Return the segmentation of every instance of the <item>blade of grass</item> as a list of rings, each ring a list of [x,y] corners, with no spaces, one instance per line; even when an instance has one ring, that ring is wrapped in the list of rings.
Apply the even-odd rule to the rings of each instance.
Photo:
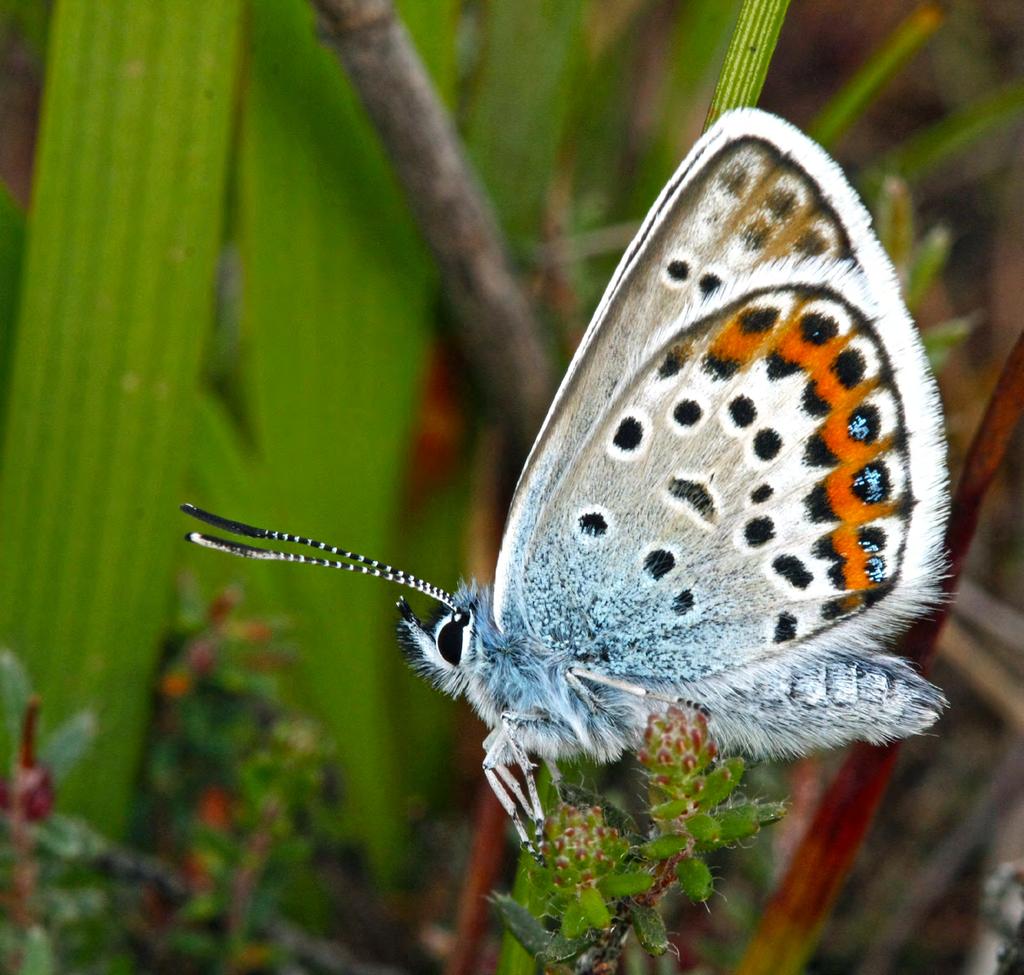
[[[886,155],[864,175],[863,182],[866,187],[876,187],[885,173],[896,173],[911,181],[919,179],[973,146],[978,141],[1002,127],[1009,125],[1024,113],[1024,80],[1010,85],[995,93],[978,100],[914,135],[909,140]]]
[[[480,44],[482,63],[464,129],[467,148],[487,188],[504,227],[515,247],[533,243],[539,226],[564,121],[571,102],[571,77],[582,46],[581,0],[553,4],[544,0],[497,0],[484,6],[485,20]]]
[[[822,800],[780,884],[770,900],[736,975],[796,975],[803,970],[818,942],[820,934],[863,841],[892,772],[899,750],[899,742],[885,747],[855,745]],[[982,503],[1009,446],[1013,432],[1024,411],[1024,333],[1010,353],[969,450],[953,502],[945,543],[951,557],[951,569],[943,581],[944,592],[952,596],[976,527]],[[917,622],[908,632],[903,645],[907,655],[927,673],[935,653],[938,637],[952,604],[949,599],[932,615]]]
[[[544,899],[531,882],[531,872],[533,868],[533,858],[529,852],[523,849],[520,853],[512,894],[514,900],[525,907],[536,917],[542,917],[547,907]],[[537,963],[509,930],[503,932],[501,951],[495,975],[536,975]],[[547,768],[537,774],[537,785],[544,808],[548,810],[556,799]]]
[[[644,160],[631,195],[635,211],[643,212],[650,204],[682,159],[694,134],[691,128],[697,100],[713,82],[712,68],[722,61],[740,9],[740,0],[696,0],[679,7],[669,51],[670,63],[660,113],[660,130]]]
[[[2,429],[9,386],[9,373],[11,352],[13,348],[24,244],[25,219],[4,185],[0,182],[0,429]]]
[[[926,3],[911,12],[870,56],[842,89],[833,96],[808,128],[808,134],[826,148],[832,148],[869,106],[883,88],[910,60],[943,23],[945,14],[937,4]]]
[[[312,10],[302,0],[263,0],[252,7],[252,44],[242,142],[238,214],[243,273],[243,332],[249,370],[246,381],[253,430],[274,507],[257,516],[397,563],[393,531],[406,466],[411,420],[433,301],[434,278],[377,141],[333,56],[316,41]],[[408,679],[392,634],[394,590],[377,580],[324,572],[293,572],[278,566],[296,620],[303,688],[336,740],[344,773],[348,833],[366,843],[377,874],[391,878],[401,861],[405,826],[403,766],[412,759],[396,697],[396,682]]]
[[[3,447],[4,465],[0,488],[0,535],[5,556],[0,565],[0,632],[31,670],[51,723],[86,706],[96,710],[101,733],[86,770],[73,772],[62,791],[62,802],[117,834],[125,821],[176,545],[172,516],[183,473],[202,341],[210,316],[240,18],[239,0],[152,0],[65,1],[56,7],[49,40],[45,97]]]
[[[705,123],[705,130],[723,113],[734,108],[756,105],[760,95],[789,4],[789,0],[744,0],[727,52]]]

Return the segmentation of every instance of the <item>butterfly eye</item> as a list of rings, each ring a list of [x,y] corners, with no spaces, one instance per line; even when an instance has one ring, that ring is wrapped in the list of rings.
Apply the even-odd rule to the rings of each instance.
[[[463,613],[455,613],[442,625],[437,634],[435,640],[438,651],[443,659],[452,666],[458,666],[464,648],[466,628],[470,620],[469,614]]]

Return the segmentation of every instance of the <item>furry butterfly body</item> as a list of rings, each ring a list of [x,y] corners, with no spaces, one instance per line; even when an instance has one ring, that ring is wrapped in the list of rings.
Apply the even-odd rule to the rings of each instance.
[[[678,699],[702,708],[720,745],[760,756],[792,755],[857,739],[879,742],[922,731],[944,706],[940,692],[884,647],[895,632],[937,600],[947,494],[938,393],[890,264],[870,229],[870,218],[838,168],[820,148],[784,121],[756,110],[729,112],[701,139],[661,195],[620,263],[567,372],[520,479],[508,518],[493,588],[468,584],[452,595],[433,589],[447,609],[425,625],[401,601],[400,641],[413,667],[447,693],[465,694],[491,728],[484,770],[524,837],[517,809],[541,817],[527,753],[555,759],[581,753],[608,761],[637,742],[650,711]],[[310,543],[348,560],[310,559],[411,583],[402,573],[320,543]],[[191,540],[258,558],[276,554],[195,534]],[[507,769],[522,768],[527,794]],[[294,542],[296,537],[264,532],[256,535]]]

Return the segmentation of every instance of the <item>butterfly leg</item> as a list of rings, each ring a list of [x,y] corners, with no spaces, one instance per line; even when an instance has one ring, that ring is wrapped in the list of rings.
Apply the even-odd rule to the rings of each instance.
[[[540,799],[533,773],[535,766],[530,760],[516,733],[521,722],[520,716],[512,713],[503,713],[502,718],[503,725],[512,754],[523,775],[529,799],[529,803],[523,803],[523,808],[530,816],[534,824],[535,832],[539,834],[542,830],[545,818],[545,814]]]
[[[535,853],[534,845],[527,833],[514,798],[510,795],[504,782],[499,776],[497,770],[500,769],[507,772],[503,766],[488,767],[485,759],[484,768],[484,774],[494,794],[510,818],[523,846]]]
[[[544,813],[533,775],[534,765],[530,760],[517,734],[520,725],[525,721],[534,720],[535,716],[507,712],[502,714],[500,728],[494,730],[485,743],[486,752],[483,764],[486,777],[492,789],[511,819],[521,840],[534,856],[539,856],[535,844],[528,836],[522,816],[523,812],[533,825],[535,835],[540,835],[543,825]],[[525,786],[525,791],[510,770],[509,764],[513,764],[520,770]]]

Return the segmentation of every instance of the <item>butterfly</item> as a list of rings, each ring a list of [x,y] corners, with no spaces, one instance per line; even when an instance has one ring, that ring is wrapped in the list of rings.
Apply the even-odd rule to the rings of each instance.
[[[855,740],[881,743],[928,729],[945,705],[941,692],[885,647],[897,632],[939,600],[948,494],[940,400],[918,335],[900,296],[898,281],[858,197],[825,151],[790,124],[760,110],[728,112],[701,138],[662,192],[618,265],[561,384],[519,479],[504,532],[493,587],[470,582],[451,593],[375,560],[304,537],[259,529],[183,505],[187,513],[235,535],[316,547],[334,558],[284,553],[196,532],[188,540],[245,557],[299,561],[367,573],[421,590],[442,605],[434,619],[422,622],[401,599],[398,637],[412,668],[451,696],[465,695],[492,731],[485,741],[484,773],[525,844],[544,817],[530,755],[552,761],[581,754],[607,762],[638,743],[650,713],[680,701],[703,710],[720,748],[762,757],[794,756]]]

